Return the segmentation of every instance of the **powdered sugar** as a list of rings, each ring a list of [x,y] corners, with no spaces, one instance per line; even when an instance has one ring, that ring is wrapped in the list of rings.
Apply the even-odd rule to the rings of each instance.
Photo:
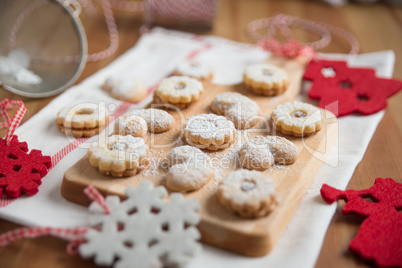
[[[187,132],[189,135],[199,137],[203,139],[212,140],[210,141],[225,139],[225,137],[233,137],[235,134],[235,128],[233,123],[222,116],[218,116],[214,114],[197,114],[189,117],[185,124],[185,136]]]
[[[132,110],[123,116],[129,117],[134,115],[137,116],[141,116],[147,122],[148,130],[149,131],[154,133],[158,133],[168,131],[172,126],[174,122],[174,119],[170,114],[165,111],[158,109],[151,108],[149,109]]]
[[[228,186],[231,188],[234,187],[239,189],[239,191],[232,191],[225,193],[228,195],[232,195],[232,198],[236,200],[236,202],[240,204],[244,204],[247,200],[253,197],[255,198],[264,199],[268,196],[275,193],[275,185],[270,177],[262,173],[257,171],[253,171],[242,169],[235,171],[231,172],[222,180],[221,184],[223,187]],[[246,182],[251,182],[254,186],[252,189],[251,186],[247,192],[241,189],[242,185]]]
[[[260,109],[256,102],[241,94],[233,92],[224,92],[216,96],[211,105],[211,110],[216,114],[225,116],[234,123],[237,129],[247,129],[253,126],[259,122]]]
[[[250,169],[263,170],[270,168],[274,162],[284,164],[291,164],[295,162],[297,158],[298,154],[298,150],[296,146],[291,142],[283,137],[273,136],[257,136],[257,137],[246,142],[239,151],[241,165],[246,168]]]
[[[168,156],[168,160],[169,166],[171,166],[188,162],[192,162],[196,166],[204,167],[207,165],[209,165],[210,157],[194,146],[184,145],[185,146],[180,146],[175,148],[171,151],[170,152]]]
[[[127,114],[129,115],[124,115],[117,118],[114,125],[115,133],[123,135],[131,135],[135,137],[142,137],[146,134],[148,129],[146,121],[142,117],[134,115],[131,115]]]
[[[163,150],[157,150],[151,149],[149,150],[148,159],[148,166],[145,171],[141,174],[146,177],[153,177],[158,176],[161,174],[165,174],[167,173],[165,159],[163,158],[164,152]]]
[[[275,195],[275,186],[271,178],[260,172],[241,169],[227,174],[220,184],[218,190],[218,196],[220,201],[224,206],[237,213],[242,217],[249,218],[256,218],[265,216],[274,208],[277,203]]]
[[[185,163],[177,164],[173,165],[169,170],[166,179],[166,184],[169,189],[175,191],[183,191],[181,192],[198,190],[204,186],[214,175],[214,170],[207,164],[201,165],[191,160]]]
[[[134,137],[130,135],[125,136],[119,135],[112,135],[112,136],[99,139],[99,141],[93,143],[87,153],[91,164],[103,171],[108,172],[117,172],[121,173],[134,167],[136,167],[141,164],[142,160],[145,159],[148,153],[148,147],[142,138]]]
[[[0,59],[0,75],[9,75],[14,77],[16,81],[23,84],[32,85],[36,85],[42,83],[42,78],[28,69],[30,65],[30,58],[26,52],[21,49],[11,51],[7,57],[1,56]]]
[[[197,190],[204,186],[214,175],[214,170],[210,164],[210,157],[197,148],[186,145],[184,146],[176,147],[168,154],[168,164],[170,167],[166,179],[166,184],[168,188],[174,191],[192,191]]]

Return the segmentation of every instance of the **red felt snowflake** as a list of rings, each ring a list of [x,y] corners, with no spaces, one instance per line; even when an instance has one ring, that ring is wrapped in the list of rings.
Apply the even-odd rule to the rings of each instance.
[[[347,215],[351,214],[365,218],[359,230],[357,235],[351,242],[349,248],[350,251],[361,256],[364,260],[373,260],[377,265],[385,267],[391,267],[395,266],[402,267],[402,184],[396,182],[390,178],[383,179],[377,178],[374,185],[368,189],[362,190],[351,190],[341,191],[324,184],[321,190],[321,195],[326,202],[331,203],[342,198],[346,203],[342,210],[342,214]]]
[[[38,187],[41,183],[42,177],[46,175],[48,169],[51,165],[51,158],[48,156],[43,156],[40,150],[32,150],[28,155],[28,147],[26,142],[19,142],[17,136],[13,136],[8,146],[5,140],[0,139],[0,197],[2,197],[4,191],[9,196],[14,198],[19,197],[22,192],[28,195],[32,195],[38,192]]]
[[[364,68],[352,68],[348,67],[346,62],[342,61],[330,61],[320,60],[318,61],[311,61],[307,67],[304,75],[304,79],[309,80],[313,82],[308,94],[310,98],[316,99],[320,99],[319,107],[330,110],[339,116],[347,115],[356,112],[360,113],[364,115],[369,115],[377,112],[387,107],[387,98],[395,94],[402,89],[402,82],[395,79],[386,79],[376,77],[374,69]],[[329,105],[335,102],[338,102],[337,111],[334,111],[335,105]]]

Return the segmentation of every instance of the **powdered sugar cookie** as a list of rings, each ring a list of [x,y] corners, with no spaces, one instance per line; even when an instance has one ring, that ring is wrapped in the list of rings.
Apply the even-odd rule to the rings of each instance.
[[[128,113],[116,119],[114,126],[114,130],[115,134],[122,135],[130,135],[134,137],[144,137],[146,134],[148,129],[147,124],[147,123],[143,117],[135,115],[132,115]]]
[[[184,146],[176,147],[168,154],[168,163],[170,167],[166,177],[166,185],[170,190],[184,192],[197,190],[203,187],[214,175],[214,170],[210,164],[210,157],[199,149],[192,146],[186,145]]]
[[[278,95],[284,92],[287,88],[289,81],[288,75],[285,70],[270,64],[266,64],[255,64],[248,67],[246,69],[243,76],[246,87],[256,93],[264,95],[271,96]]]
[[[302,136],[314,134],[322,128],[323,120],[324,120],[320,109],[310,104],[294,101],[296,102],[288,102],[283,104],[276,107],[272,113],[271,117],[273,125],[275,126],[276,130],[286,135]]]
[[[108,120],[108,114],[106,109],[102,106],[96,104],[90,103],[83,103],[70,107],[64,107],[58,112],[56,121],[58,129],[64,133],[71,134],[75,137],[90,137],[96,134],[103,130]]]
[[[275,186],[270,177],[267,176],[260,172],[241,169],[230,173],[223,179],[219,186],[217,194],[220,201],[224,206],[240,215],[241,217],[248,218],[258,218],[266,215],[274,209],[277,204],[277,201],[275,195]]]
[[[256,102],[243,95],[239,93],[231,92],[226,92],[217,95],[211,104],[211,110],[215,113],[219,115],[223,115],[227,118],[232,121],[237,129],[248,129],[256,125],[259,121],[260,109]]]
[[[144,83],[136,79],[130,78],[132,77],[128,77],[122,78],[124,77],[115,76],[117,77],[111,77],[105,80],[103,85],[103,89],[111,93],[111,97],[121,100],[136,103],[142,100],[146,97],[147,93],[147,89]]]
[[[148,131],[152,133],[160,133],[165,132],[169,130],[173,127],[174,119],[169,113],[163,110],[151,108],[148,109],[132,110],[125,114],[123,118],[130,118],[133,116],[139,116],[143,118],[146,122],[147,123]]]
[[[257,137],[246,142],[241,148],[239,152],[240,165],[245,168],[250,169],[261,170],[265,170],[271,167],[274,162],[280,164],[284,164],[286,165],[294,163],[296,161],[298,154],[298,150],[296,146],[291,142],[283,137],[273,136],[269,136],[265,137],[261,136],[257,136]]]
[[[175,75],[180,76],[186,76],[194,78],[202,81],[205,80],[211,80],[213,75],[213,73],[211,67],[207,64],[203,62],[195,60],[188,60],[190,61],[185,61],[179,64],[176,69],[175,71]]]
[[[214,170],[208,165],[205,166],[199,165],[192,161],[190,161],[185,163],[173,165],[169,170],[166,176],[166,185],[170,190],[174,191],[185,192],[198,190],[208,183],[208,182],[214,175]]]
[[[201,82],[193,78],[185,76],[173,76],[168,78],[163,79],[156,89],[154,96],[154,101],[159,104],[167,104],[175,106],[181,109],[190,106],[194,102],[199,99],[203,92],[203,86]]]
[[[189,117],[185,122],[184,135],[187,143],[195,146],[202,149],[215,150],[223,149],[228,147],[234,143],[236,135],[236,131],[233,123],[224,117],[213,114],[197,114]]]
[[[169,167],[174,166],[172,165],[180,164],[188,162],[194,162],[198,165],[201,166],[205,166],[209,165],[210,157],[199,149],[193,146],[185,145],[184,146],[180,146],[175,148],[169,152],[168,157],[168,163]]]
[[[100,173],[113,176],[114,177],[130,176],[135,175],[138,171],[139,166],[146,166],[147,164],[148,147],[142,138],[136,137],[129,135],[124,136],[120,135],[112,135],[112,136],[100,139],[98,142],[93,143],[87,154],[90,164],[98,169]]]

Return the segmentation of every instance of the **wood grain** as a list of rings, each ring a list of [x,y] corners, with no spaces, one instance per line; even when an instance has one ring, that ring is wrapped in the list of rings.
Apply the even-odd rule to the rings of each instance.
[[[252,43],[245,30],[248,22],[254,19],[272,16],[279,12],[308,19],[340,26],[354,33],[360,42],[362,53],[388,49],[394,50],[396,57],[394,76],[402,80],[402,8],[388,6],[380,3],[363,5],[355,4],[348,4],[341,8],[333,8],[319,1],[243,0],[221,0],[219,13],[215,20],[213,30],[204,33],[220,36],[238,41]],[[401,177],[402,156],[402,115],[402,94],[400,93],[390,99],[386,114],[379,126],[361,162],[358,166],[349,184],[349,188],[363,189],[371,185],[375,177],[391,177],[396,179]],[[20,241],[6,248],[0,248],[0,267],[92,267],[92,262],[83,260],[76,256],[70,256],[65,253],[66,242],[53,238],[42,238],[40,239]],[[340,214],[341,204],[329,227],[320,256],[317,263],[317,267],[367,267],[347,252],[349,242],[356,234],[360,221],[350,218],[346,219]],[[141,17],[125,12],[116,12],[120,41],[120,45],[117,53],[111,57],[100,62],[88,63],[82,75],[77,83],[81,81],[109,63],[135,44],[139,37],[138,29],[141,24]],[[94,52],[106,48],[109,44],[108,36],[102,16],[99,12],[96,16],[81,15],[87,34],[90,51]],[[28,109],[23,122],[27,120],[54,98],[36,99],[22,98]],[[329,46],[321,51],[327,52],[346,53],[350,50],[348,44],[336,36]],[[19,226],[4,220],[0,220],[0,233],[10,230]],[[306,41],[317,40],[317,36],[297,30],[297,36]],[[6,91],[0,88],[0,98],[6,98],[21,99],[21,97]],[[5,130],[0,130],[0,135],[5,136]],[[28,265],[26,260],[30,261]]]

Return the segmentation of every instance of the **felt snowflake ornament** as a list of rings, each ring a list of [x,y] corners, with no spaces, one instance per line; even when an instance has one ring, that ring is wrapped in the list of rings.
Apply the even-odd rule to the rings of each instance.
[[[365,115],[369,115],[380,111],[386,108],[387,104],[387,99],[398,92],[402,89],[402,82],[395,79],[386,79],[376,77],[374,69],[362,68],[352,68],[348,67],[346,62],[340,61],[315,60],[310,62],[305,71],[304,78],[313,82],[308,94],[310,98],[320,100],[319,107],[327,109],[340,116],[348,115],[355,112]],[[338,107],[330,105],[338,101]]]
[[[0,113],[4,119],[4,122],[0,123],[0,128],[8,128],[7,134],[5,138],[0,140],[0,198],[3,196],[4,192],[9,196],[15,198],[19,197],[23,193],[28,195],[32,195],[38,192],[38,187],[41,183],[42,177],[46,175],[48,170],[51,166],[51,158],[48,156],[43,156],[40,150],[32,150],[28,154],[28,147],[26,142],[19,142],[17,136],[13,135],[14,132],[20,123],[26,110],[26,109],[22,101],[5,99],[0,101]],[[12,120],[6,111],[16,105],[20,106],[19,107]]]
[[[344,199],[346,203],[342,210],[342,214],[347,215],[355,215],[365,219],[361,225],[357,235],[351,242],[349,248],[351,252],[360,256],[365,260],[373,260],[378,266],[387,267],[402,267],[402,201],[402,184],[396,182],[390,178],[383,179],[377,178],[374,185],[368,189],[362,190],[348,190],[344,191],[338,190],[325,184],[322,186],[321,193],[324,200],[328,203],[332,203],[337,200]]]
[[[47,174],[47,170],[51,165],[51,158],[48,156],[43,156],[40,150],[32,150],[28,154],[28,147],[26,142],[19,142],[17,136],[13,136],[13,137],[8,145],[6,144],[6,140],[0,139],[0,196],[1,198],[4,192],[9,196],[14,198],[19,197],[22,192],[28,195],[32,195],[38,192],[38,188],[41,183],[41,178]]]
[[[118,268],[129,267],[143,268],[169,266],[181,266],[185,264],[202,249],[198,241],[200,234],[194,225],[198,224],[200,218],[196,212],[199,208],[197,200],[185,200],[181,194],[175,193],[171,194],[169,202],[161,200],[167,196],[166,190],[161,186],[154,188],[152,182],[143,180],[137,188],[128,187],[125,193],[128,198],[122,201],[116,196],[108,196],[105,203],[109,209],[109,214],[98,202],[93,202],[89,208],[91,213],[90,220],[91,226],[99,228],[89,229],[85,235],[86,242],[78,247],[80,255],[85,258],[94,257],[95,264],[104,265],[113,265]]]

